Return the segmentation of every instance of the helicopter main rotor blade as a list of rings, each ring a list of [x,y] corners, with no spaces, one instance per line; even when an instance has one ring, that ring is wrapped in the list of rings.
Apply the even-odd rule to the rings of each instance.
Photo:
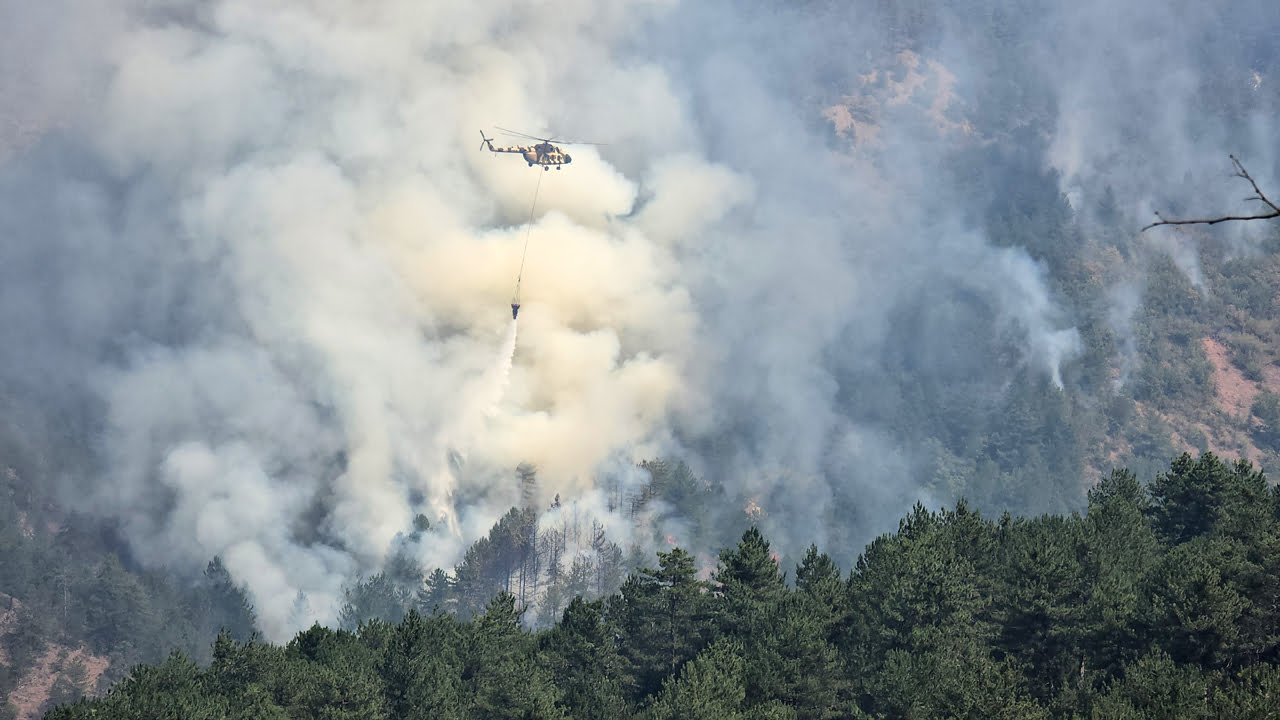
[[[519,132],[497,126],[493,126],[498,130],[506,134],[511,136],[523,138],[540,142],[550,142],[550,140]]]
[[[545,143],[571,145],[592,145],[599,146],[608,145],[606,143],[566,140],[558,138],[547,138],[539,137],[511,130],[497,126],[493,126],[499,131],[510,136],[536,141],[540,143]]]

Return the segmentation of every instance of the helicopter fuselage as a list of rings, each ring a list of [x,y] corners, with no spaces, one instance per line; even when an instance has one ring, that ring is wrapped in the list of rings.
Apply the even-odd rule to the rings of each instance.
[[[558,147],[550,143],[540,143],[540,144],[523,148],[522,155],[530,166],[537,164],[558,166],[572,163],[571,156]]]
[[[491,152],[521,154],[529,166],[541,165],[547,168],[570,164],[572,160],[571,156],[559,147],[549,142],[544,142],[529,146],[494,146],[490,140],[485,137],[484,144]]]

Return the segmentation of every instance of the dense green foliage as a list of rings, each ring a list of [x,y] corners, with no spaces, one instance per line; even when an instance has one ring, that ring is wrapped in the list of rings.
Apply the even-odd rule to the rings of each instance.
[[[869,544],[846,579],[828,555],[811,546],[788,583],[762,533],[751,527],[705,577],[690,554],[678,548],[657,554],[657,566],[634,573],[612,596],[594,601],[572,599],[554,627],[534,633],[523,628],[517,596],[502,589],[473,620],[411,609],[395,624],[371,619],[353,630],[312,627],[283,647],[219,636],[207,669],[177,652],[160,665],[138,666],[104,698],[66,705],[48,716],[60,720],[105,716],[128,718],[314,717],[387,718],[831,718],[1270,717],[1280,682],[1280,495],[1247,461],[1230,465],[1207,453],[1196,459],[1184,454],[1146,488],[1128,471],[1115,471],[1089,493],[1087,515],[987,520],[964,503],[936,513],[917,505],[894,532]]]
[[[54,643],[70,649],[80,647],[109,660],[111,665],[102,679],[108,683],[121,677],[133,663],[159,661],[175,647],[204,662],[209,658],[209,646],[223,627],[236,639],[247,640],[255,631],[254,611],[219,559],[214,557],[199,580],[180,583],[165,573],[126,565],[119,554],[102,548],[113,545],[110,529],[86,518],[75,516],[57,517],[44,511],[44,500],[12,472],[0,475],[0,592],[0,611],[15,613],[0,641],[9,662],[0,666],[0,697],[6,697],[21,677]],[[92,691],[82,663],[70,662],[57,671],[51,701],[65,701]]]

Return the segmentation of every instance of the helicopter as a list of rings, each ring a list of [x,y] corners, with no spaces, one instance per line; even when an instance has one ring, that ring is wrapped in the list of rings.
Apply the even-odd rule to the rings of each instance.
[[[492,138],[487,137],[481,129],[482,143],[480,150],[487,149],[495,153],[512,153],[521,154],[529,166],[541,165],[545,171],[554,166],[559,171],[563,165],[571,164],[572,160],[570,155],[554,143],[559,142],[567,144],[598,145],[602,143],[568,142],[562,140],[536,137],[498,127],[498,130],[510,136],[537,141],[534,145],[519,145],[504,147],[494,147]]]

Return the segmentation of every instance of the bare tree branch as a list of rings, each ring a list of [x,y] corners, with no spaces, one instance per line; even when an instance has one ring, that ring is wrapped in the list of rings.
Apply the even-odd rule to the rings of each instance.
[[[1267,219],[1280,217],[1280,206],[1265,196],[1254,179],[1234,155],[1229,155],[1235,169],[1234,176],[1247,180],[1252,187],[1255,195],[1244,199],[1248,201],[1260,201],[1270,208],[1269,212],[1253,215],[1234,215],[1205,219],[1189,219],[1167,220],[1158,212],[1154,213],[1159,220],[1142,228],[1142,232],[1157,226],[1170,225],[1185,225],[1200,224],[1211,225],[1231,221],[1241,221]]]

